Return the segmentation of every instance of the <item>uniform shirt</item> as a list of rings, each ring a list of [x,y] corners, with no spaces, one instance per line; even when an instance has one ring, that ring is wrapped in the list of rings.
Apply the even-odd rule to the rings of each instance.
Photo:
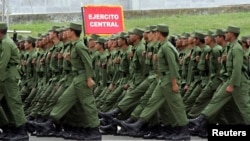
[[[86,78],[94,77],[94,73],[92,65],[92,60],[89,53],[87,48],[83,43],[81,40],[82,39],[77,39],[77,40],[72,42],[73,47],[72,45],[70,52],[70,56],[72,67],[72,71],[79,71],[84,70],[85,72]]]
[[[241,46],[238,42],[238,40],[236,40],[229,44],[230,48],[229,52],[228,52],[226,64],[228,75],[229,73],[229,84],[235,86],[240,86],[240,84],[242,76],[242,70],[244,66],[243,64],[244,52]]]
[[[50,67],[53,73],[54,72],[59,72],[59,71],[58,57],[57,56],[60,51],[63,47],[63,42],[59,41],[58,43],[54,45],[51,49],[52,53],[50,61]]]
[[[221,67],[221,66],[218,61],[218,58],[221,56],[222,52],[222,48],[221,46],[216,44],[214,47],[213,46],[209,55],[209,65],[210,77],[213,78],[215,76],[219,76],[220,72],[219,74]]]
[[[160,73],[165,72],[169,77],[168,81],[170,81],[170,82],[174,79],[180,79],[179,71],[178,58],[179,55],[178,52],[174,46],[166,39],[161,44],[160,42],[161,46],[158,52],[158,72]]]
[[[17,66],[20,61],[20,58],[19,51],[16,45],[11,38],[6,35],[5,35],[1,41],[0,42],[0,81],[3,81],[9,77],[15,77],[18,79],[20,79],[20,75],[18,71],[16,66]]]

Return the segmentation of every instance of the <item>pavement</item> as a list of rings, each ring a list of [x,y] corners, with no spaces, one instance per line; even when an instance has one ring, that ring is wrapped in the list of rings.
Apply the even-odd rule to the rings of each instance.
[[[129,140],[133,141],[131,140],[135,141],[139,140],[154,141],[160,141],[158,140],[152,140],[140,138],[137,138],[125,136],[121,136],[107,135],[102,135],[102,140],[107,141],[125,141]],[[29,141],[66,141],[62,138],[48,137],[42,137],[30,136],[30,137]],[[204,139],[197,137],[192,136],[191,139],[191,141],[207,141],[207,139]],[[66,140],[69,141],[75,141],[73,140]]]

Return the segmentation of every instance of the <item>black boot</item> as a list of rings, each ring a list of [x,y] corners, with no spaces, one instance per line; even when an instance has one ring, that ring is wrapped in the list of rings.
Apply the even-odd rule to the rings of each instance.
[[[17,130],[15,131],[16,133],[14,136],[10,137],[8,141],[29,141],[29,136],[27,131],[24,125],[15,129]]]
[[[12,136],[13,136],[11,131],[14,130],[11,128],[14,128],[8,125],[5,126],[3,126],[2,129],[2,133],[0,135],[0,140],[7,140]]]
[[[102,119],[98,119],[100,120],[100,124],[104,126],[107,125],[108,125],[108,121],[104,118],[100,118]]]
[[[145,123],[144,121],[140,119],[141,120],[139,120],[134,123],[128,123],[122,122],[121,125],[123,127],[129,131],[130,130],[137,132],[139,132],[141,128]]]
[[[150,128],[148,133],[143,136],[144,139],[155,139],[156,137],[160,135],[159,132],[159,126],[154,126]]]
[[[178,141],[182,140],[187,141],[185,140],[190,140],[191,138],[190,139],[190,134],[187,126],[177,126],[179,127],[175,127],[175,132],[172,136],[172,140],[178,140]]]
[[[117,134],[117,125],[115,124],[111,124],[104,126],[100,126],[100,130],[102,131],[101,134],[102,134],[111,135],[109,134],[113,135]]]
[[[171,136],[174,132],[173,127],[170,125],[162,125],[158,127],[160,128],[159,131],[160,131],[158,136],[156,136],[156,139],[161,140],[163,140],[168,139],[168,140],[172,138],[172,136]]]
[[[37,129],[38,129],[40,134],[37,134],[37,136],[43,137],[44,136],[48,136],[49,132],[53,131],[54,129],[55,131],[54,123],[55,123],[53,119],[50,119],[45,122],[41,123],[36,123],[35,125]]]
[[[198,128],[202,125],[205,126],[206,124],[206,120],[204,115],[202,115],[198,116],[198,117],[194,119],[190,119],[189,121],[189,125],[188,125],[190,129],[193,129]]]
[[[104,118],[112,119],[117,116],[120,112],[121,111],[117,108],[114,109],[114,110],[107,112],[103,113],[105,112],[99,112],[99,115]]]
[[[101,141],[102,139],[102,137],[98,127],[94,128],[91,128],[87,129],[87,135],[85,139],[86,140],[96,140]]]

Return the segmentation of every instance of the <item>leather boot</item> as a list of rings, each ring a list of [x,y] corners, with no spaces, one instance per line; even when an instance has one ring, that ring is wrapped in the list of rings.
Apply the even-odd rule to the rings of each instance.
[[[160,131],[158,136],[156,136],[156,139],[161,140],[170,139],[173,137],[171,136],[174,132],[173,127],[169,125],[166,125],[158,127],[160,128],[159,131]]]
[[[190,139],[190,134],[187,126],[177,126],[179,127],[175,127],[175,132],[172,136],[172,140],[179,140],[177,141],[184,140],[190,140],[191,138]]]
[[[205,126],[206,124],[206,120],[204,115],[202,115],[198,116],[198,117],[194,119],[190,119],[189,122],[189,126],[188,124],[189,128],[193,129],[192,128],[196,129],[194,128],[198,128],[202,125]]]
[[[29,136],[27,131],[24,125],[22,126],[21,126],[15,129],[17,130],[15,132],[17,133],[15,135],[11,137],[8,141],[29,141]]]
[[[55,123],[53,119],[50,119],[45,122],[41,123],[36,123],[35,127],[36,126],[41,132],[40,131],[41,134],[39,135],[43,136],[47,136],[49,132],[54,130],[54,123]]]
[[[140,119],[141,120],[139,120],[134,123],[128,123],[122,122],[121,125],[123,127],[129,131],[130,130],[137,132],[139,132],[141,128],[145,123],[144,121]]]
[[[121,111],[117,108],[114,109],[114,110],[107,112],[103,113],[105,112],[99,112],[99,115],[104,118],[112,119],[117,116],[120,112]]]
[[[100,118],[102,119],[98,119],[100,120],[100,124],[103,125],[103,126],[108,124],[108,121],[104,118]]]
[[[102,137],[98,127],[94,128],[91,128],[87,129],[87,135],[89,136],[86,136],[85,140],[96,140],[101,141],[102,139]]]
[[[144,135],[143,136],[144,139],[155,139],[159,134],[159,126],[154,126],[150,128],[148,133]]]
[[[2,128],[2,133],[0,135],[0,140],[7,140],[12,136],[12,132],[10,131],[12,131],[12,127],[8,125],[4,126]]]
[[[102,132],[100,133],[104,134],[109,135],[111,134],[112,135],[117,134],[117,128],[116,124],[111,124],[104,126],[100,126],[100,128]]]

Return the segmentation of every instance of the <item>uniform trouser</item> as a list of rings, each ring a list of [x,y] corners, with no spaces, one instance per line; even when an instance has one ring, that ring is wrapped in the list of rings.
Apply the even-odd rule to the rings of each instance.
[[[127,91],[127,92],[124,98],[119,102],[118,107],[123,113],[126,113],[129,109],[134,108],[135,108],[135,106],[139,103],[139,99],[143,96],[149,87],[151,83],[152,83],[154,79],[149,77],[145,79],[139,86],[135,87],[136,88],[130,91]]]
[[[64,92],[59,98],[57,103],[53,108],[50,114],[51,117],[56,120],[59,121],[79,100],[80,103],[85,115],[86,115],[85,119],[88,124],[86,127],[94,128],[99,126],[100,124],[97,107],[96,106],[94,97],[92,93],[92,88],[87,87],[87,80],[85,74],[79,74],[74,77],[72,82],[71,84]]]
[[[154,78],[153,82],[150,85],[148,89],[145,94],[141,97],[138,104],[131,114],[132,117],[138,119],[141,113],[145,107],[146,107],[147,103],[152,95],[157,85],[158,81],[158,79]]]
[[[106,85],[104,86],[101,84],[99,84],[94,90],[94,97],[97,98],[99,97]]]
[[[203,90],[202,88],[202,91],[198,97],[196,99],[193,105],[188,113],[188,117],[190,117],[194,118],[200,115],[201,111],[205,109],[205,108],[208,104],[212,98],[219,85],[223,82],[222,80],[218,78],[214,78],[213,80],[209,81],[209,82]]]
[[[2,92],[0,94],[4,96],[0,96],[0,100],[1,102],[3,98],[5,98],[7,106],[8,106],[10,115],[6,114],[8,118],[9,122],[10,123],[14,123],[15,126],[18,127],[26,123],[26,120],[24,112],[22,103],[21,98],[19,91],[18,83],[18,79],[15,78],[17,77],[10,77],[5,80],[0,82],[0,88]]]
[[[47,97],[49,96],[55,87],[56,83],[55,81],[52,81],[49,86],[44,93],[41,93],[41,94],[38,101],[34,107],[32,111],[32,115],[39,115],[44,111],[41,111],[43,106],[46,102]]]
[[[142,112],[139,118],[147,122],[148,121],[157,113],[160,108],[164,108],[165,113],[160,116],[166,116],[160,118],[164,119],[165,118],[169,120],[169,123],[173,126],[184,126],[188,124],[188,120],[186,114],[182,98],[180,94],[180,92],[174,93],[172,90],[172,86],[170,80],[169,82],[170,77],[168,75],[163,77],[161,81],[160,79],[154,91],[145,108]],[[163,123],[166,124],[168,123]]]
[[[108,87],[104,87],[101,93],[100,93],[98,97],[96,97],[96,103],[99,110],[100,110],[100,109],[104,102],[106,98],[107,94],[109,90]]]
[[[208,82],[208,77],[203,77],[202,79],[201,77],[201,82],[197,84],[195,88],[194,88],[192,92],[189,96],[184,102],[185,108],[187,113],[190,111],[196,99],[200,94],[205,87]]]
[[[201,83],[201,80],[202,79],[198,78],[196,79],[192,82],[191,83],[188,89],[183,96],[183,98],[184,104],[185,102],[191,94],[195,88],[197,84],[198,85],[200,81]]]
[[[249,104],[250,98],[248,92],[249,86],[247,80],[242,80],[240,84],[240,86],[236,86],[234,87],[234,91],[230,94],[226,92],[226,89],[229,84],[229,80],[227,80],[217,93],[214,94],[214,96],[210,102],[207,106],[202,112],[201,114],[205,115],[205,116],[209,121],[211,116],[212,117],[220,112],[220,111],[225,105],[228,101],[233,98],[234,101],[238,108],[239,108],[240,112],[241,113],[244,120],[245,124],[250,124],[250,102]],[[245,79],[247,78],[242,78]],[[244,77],[243,75],[242,77]]]
[[[0,89],[0,100],[1,98],[0,105],[0,127],[7,125],[9,123],[8,118],[5,112],[6,108],[5,102],[6,104],[3,93],[2,93]],[[5,104],[5,108],[4,106]]]
[[[107,95],[107,97],[101,109],[103,112],[106,112],[112,109],[117,102],[118,99],[121,95],[124,90],[124,86],[120,85],[112,91],[109,91]]]

